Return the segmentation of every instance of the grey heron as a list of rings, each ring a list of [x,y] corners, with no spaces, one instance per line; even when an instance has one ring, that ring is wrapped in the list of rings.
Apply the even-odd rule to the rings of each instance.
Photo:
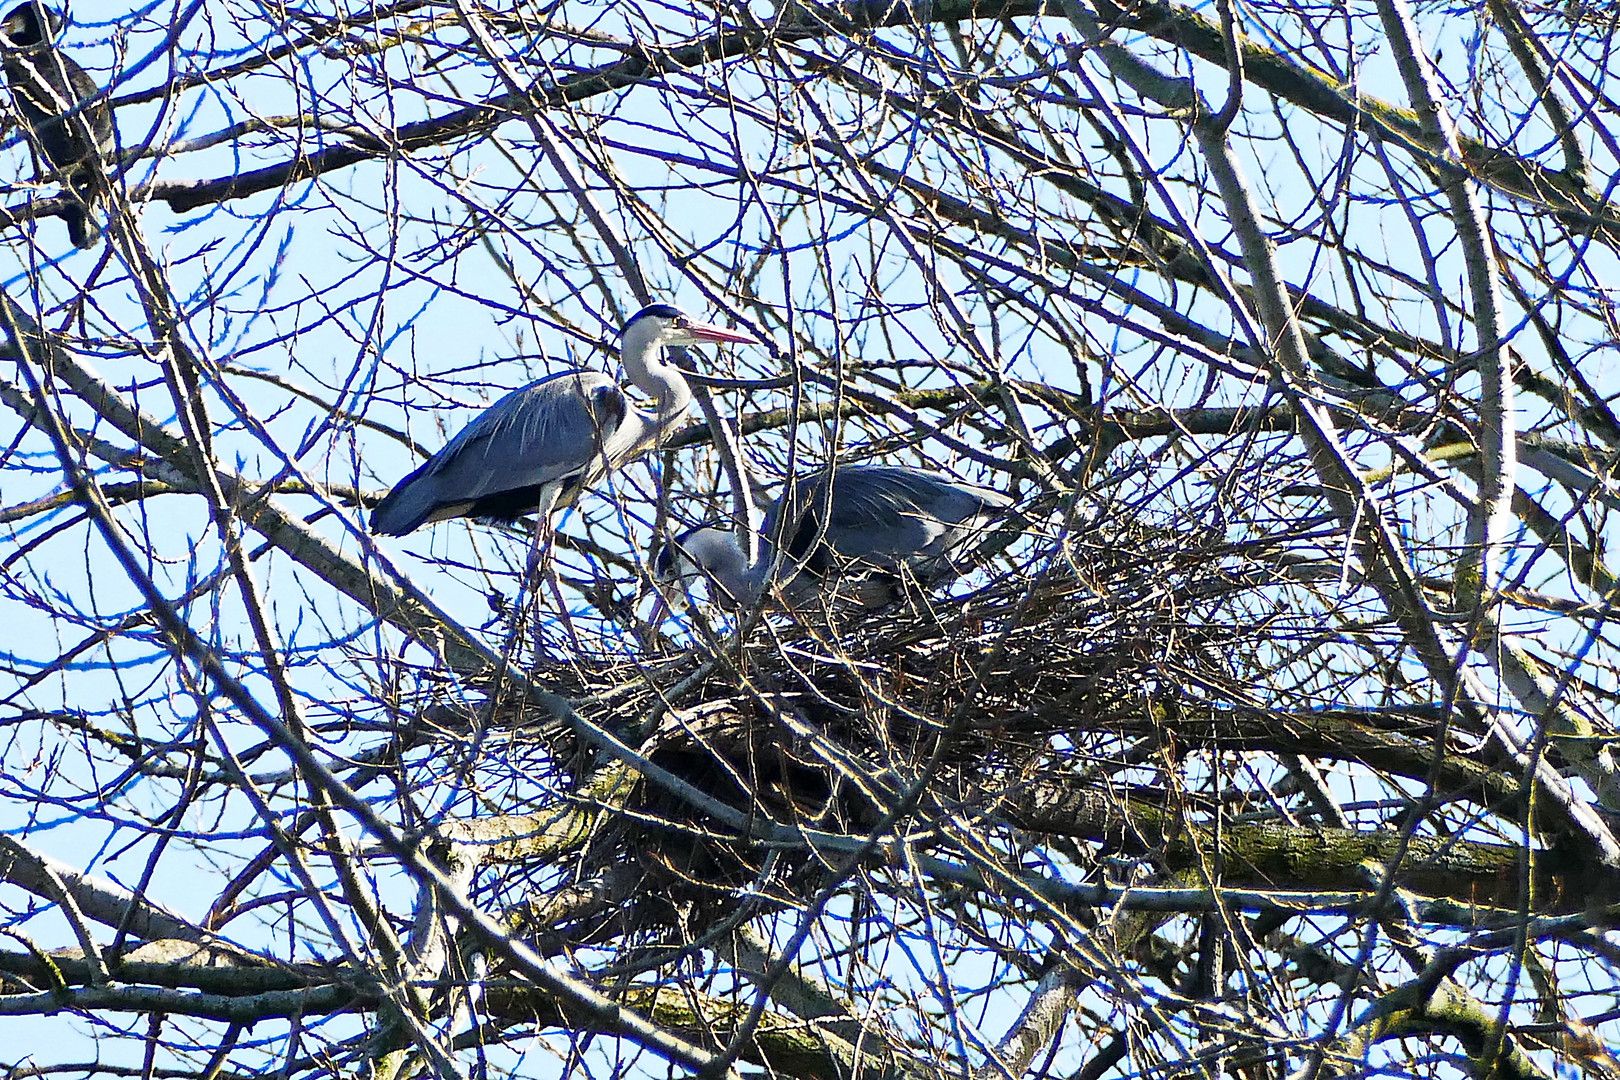
[[[924,585],[937,584],[959,572],[965,548],[1014,503],[1006,494],[936,472],[905,466],[859,464],[842,466],[800,477],[771,507],[760,530],[763,542],[759,561],[751,568],[734,531],[706,525],[684,532],[662,548],[654,560],[655,577],[683,591],[702,574],[711,580],[711,597],[725,607],[749,602],[759,593],[777,557],[769,541],[780,533],[783,550],[777,580],[790,604],[811,597],[850,571],[872,571],[864,587],[842,594],[873,608],[895,599],[898,580],[906,576]]]
[[[630,381],[654,398],[657,411],[649,413],[634,407],[612,377],[594,370],[571,370],[532,383],[503,397],[472,421],[431,458],[399,482],[373,509],[370,531],[384,535],[404,535],[427,523],[458,517],[511,520],[534,512],[544,524],[559,501],[566,503],[607,471],[638,456],[684,413],[692,397],[686,379],[662,355],[663,347],[707,342],[758,343],[748,334],[696,321],[670,305],[647,306],[627,322],[621,335],[621,358]]]
[[[62,26],[61,15],[36,0],[26,0],[0,21],[0,52],[4,56],[3,69],[17,110],[26,128],[38,175],[61,172],[70,204],[59,212],[77,249],[93,248],[100,239],[100,229],[91,216],[92,199],[101,182],[94,167],[100,156],[113,154],[116,142],[110,102],[98,96],[99,88],[81,66],[52,43]]]

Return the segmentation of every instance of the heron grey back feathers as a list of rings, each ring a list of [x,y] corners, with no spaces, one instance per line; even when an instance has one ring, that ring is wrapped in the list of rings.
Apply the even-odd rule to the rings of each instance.
[[[623,427],[629,405],[620,387],[603,372],[581,370],[565,372],[509,393],[474,419],[432,457],[393,488],[372,512],[371,531],[384,535],[404,535],[426,523],[459,516],[511,520],[537,510],[545,486],[558,485],[555,502],[563,502],[605,468],[604,450],[610,458],[615,450],[613,436]]]
[[[766,537],[777,536],[779,518],[792,515],[780,534],[787,556],[812,572],[825,572],[833,555],[889,569],[907,568],[924,581],[932,575],[934,564],[947,558],[990,518],[1013,503],[1011,498],[1000,492],[932,471],[905,466],[850,465],[800,478],[771,509],[761,530]]]
[[[981,532],[1014,502],[1003,493],[936,472],[903,466],[851,465],[799,478],[773,505],[762,528],[763,550],[760,564],[747,568],[737,538],[729,531],[706,526],[686,532],[671,545],[675,554],[659,557],[656,568],[664,580],[678,579],[684,587],[700,568],[722,592],[741,599],[752,599],[775,563],[777,589],[791,605],[832,588],[842,598],[871,608],[896,599],[906,578],[927,586],[941,584],[965,569],[966,550]],[[783,553],[779,560],[771,540],[779,537]]]

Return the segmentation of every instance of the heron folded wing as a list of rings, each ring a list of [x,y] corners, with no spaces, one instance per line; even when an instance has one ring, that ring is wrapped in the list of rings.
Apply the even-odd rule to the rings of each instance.
[[[510,519],[534,511],[545,486],[579,479],[600,465],[601,446],[623,420],[626,408],[622,392],[603,372],[569,371],[515,390],[498,400],[453,437],[442,449],[393,488],[372,514],[372,531],[386,535],[403,535],[428,522],[462,516]]]
[[[595,465],[603,441],[623,417],[622,391],[604,374],[596,372],[567,372],[516,390],[496,402],[454,437],[430,462],[430,471],[448,496],[468,502],[503,492],[559,481],[586,471]]]

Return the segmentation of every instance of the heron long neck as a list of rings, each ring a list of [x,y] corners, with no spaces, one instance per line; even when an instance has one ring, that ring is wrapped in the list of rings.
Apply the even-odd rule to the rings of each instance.
[[[684,414],[692,399],[690,388],[677,367],[666,360],[663,347],[655,342],[638,339],[626,342],[621,357],[626,373],[633,384],[654,398],[656,402],[656,429],[662,429]]]

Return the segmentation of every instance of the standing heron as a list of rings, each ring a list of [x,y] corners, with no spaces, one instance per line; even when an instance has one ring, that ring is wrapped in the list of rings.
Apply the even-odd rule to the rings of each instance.
[[[761,559],[751,568],[734,532],[706,525],[682,533],[654,558],[654,573],[662,582],[678,582],[683,591],[702,573],[725,595],[710,594],[725,607],[749,602],[760,592],[777,557],[770,541],[780,533],[783,563],[777,577],[789,602],[798,602],[819,593],[848,572],[875,571],[862,588],[847,594],[865,607],[879,607],[897,598],[900,581],[907,577],[925,586],[939,584],[960,572],[965,547],[1013,504],[1013,499],[1003,493],[935,472],[911,467],[869,464],[843,466],[798,478],[770,509],[762,526]]]
[[[623,328],[620,354],[629,380],[654,398],[657,412],[648,413],[634,407],[611,377],[598,371],[570,370],[513,391],[485,410],[430,459],[399,482],[373,509],[370,531],[383,535],[405,535],[426,523],[458,517],[510,520],[535,512],[543,525],[559,502],[565,504],[611,469],[632,460],[655,443],[660,434],[683,415],[692,397],[680,370],[663,359],[663,347],[707,342],[758,343],[747,334],[695,321],[675,307],[654,304],[637,313]]]
[[[79,64],[55,47],[53,40],[62,27],[61,15],[36,0],[28,0],[11,10],[0,25],[0,54],[15,106],[26,128],[38,175],[60,172],[70,204],[60,212],[74,245],[82,250],[96,246],[102,231],[90,215],[94,196],[101,183],[98,166],[101,156],[114,154],[116,142],[111,103],[98,96],[99,88]]]

